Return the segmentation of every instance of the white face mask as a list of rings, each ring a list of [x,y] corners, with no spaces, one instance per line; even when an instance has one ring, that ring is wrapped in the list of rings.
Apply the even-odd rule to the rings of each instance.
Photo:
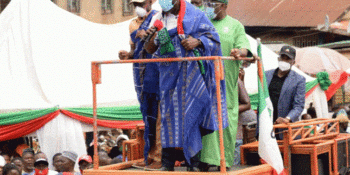
[[[279,61],[278,64],[279,69],[282,71],[286,71],[290,69],[291,67],[292,66],[288,63],[283,61]]]
[[[147,12],[145,9],[138,6],[135,8],[135,11],[137,15],[138,16],[142,18],[142,17],[146,16]]]

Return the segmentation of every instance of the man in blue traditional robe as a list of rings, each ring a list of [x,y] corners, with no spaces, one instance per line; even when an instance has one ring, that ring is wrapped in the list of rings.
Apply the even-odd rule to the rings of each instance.
[[[217,104],[214,65],[214,61],[206,61],[194,61],[168,62],[158,63],[159,69],[159,84],[160,98],[161,120],[162,160],[163,170],[173,171],[175,161],[184,157],[191,169],[191,158],[195,156],[202,148],[201,136],[206,133],[218,130]],[[160,20],[163,24],[164,28],[158,31],[149,42],[145,43],[145,48],[148,53],[153,54],[153,58],[173,58],[203,56],[221,56],[220,39],[213,25],[203,12],[183,0],[158,0],[163,10],[153,16],[150,26],[153,26],[154,20]],[[227,112],[225,90],[225,82],[221,80],[221,86],[222,112],[224,128],[228,125],[227,118]],[[151,27],[147,30],[147,34],[152,35],[155,31],[155,27]]]
[[[156,130],[159,101],[159,71],[156,63],[136,63],[133,65],[134,81],[135,87],[140,105],[140,109],[143,116],[143,120],[145,124],[145,132],[144,137],[145,143],[144,152],[145,162],[137,163],[133,166],[141,168],[147,168],[152,170],[161,168],[161,143],[156,143]],[[151,9],[151,0],[132,0],[131,2],[135,7],[135,11],[138,16],[136,19],[132,20],[129,26],[131,51],[129,52],[122,50],[119,54],[120,59],[140,59],[149,58],[153,57],[144,50],[144,39],[147,35],[146,32],[153,16],[157,11]],[[159,125],[160,128],[160,121],[158,121]]]

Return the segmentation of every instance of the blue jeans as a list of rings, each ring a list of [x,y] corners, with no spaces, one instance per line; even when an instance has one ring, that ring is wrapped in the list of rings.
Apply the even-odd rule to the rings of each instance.
[[[234,156],[234,160],[233,165],[239,165],[241,164],[240,151],[240,146],[243,145],[243,140],[241,139],[237,140],[236,139],[235,147]]]

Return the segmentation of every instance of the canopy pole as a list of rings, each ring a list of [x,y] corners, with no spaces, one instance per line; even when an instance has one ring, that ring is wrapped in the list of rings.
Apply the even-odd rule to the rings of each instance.
[[[219,59],[218,59],[214,61],[215,65],[215,73],[216,89],[217,103],[218,115],[219,131],[220,149],[220,172],[222,173],[226,173],[226,166],[225,155],[224,146],[223,131],[222,114],[221,97],[220,80],[224,78],[222,72],[222,62],[220,56]]]
[[[91,66],[91,71],[93,90],[93,120],[94,118],[93,127],[93,136],[94,150],[94,154],[93,161],[94,159],[93,165],[93,167],[96,171],[99,167],[99,158],[98,154],[97,127],[97,98],[96,89],[96,85],[101,83],[101,71],[100,64],[96,63],[92,63]]]

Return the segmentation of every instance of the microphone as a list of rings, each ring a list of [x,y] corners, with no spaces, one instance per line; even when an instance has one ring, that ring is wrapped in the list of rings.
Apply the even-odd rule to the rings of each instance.
[[[146,42],[146,43],[149,42],[150,39],[152,38],[156,31],[158,31],[162,29],[163,27],[163,23],[159,20],[157,20],[155,21],[153,26],[156,27],[156,30],[152,33],[142,39],[142,40]]]

